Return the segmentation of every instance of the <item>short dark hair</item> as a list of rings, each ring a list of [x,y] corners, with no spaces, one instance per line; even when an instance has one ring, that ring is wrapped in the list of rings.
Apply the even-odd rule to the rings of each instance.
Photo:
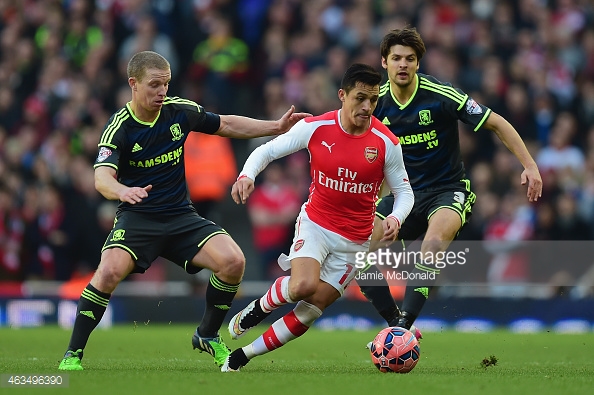
[[[412,48],[415,52],[419,61],[423,57],[426,51],[425,45],[420,35],[414,27],[411,28],[397,29],[392,30],[384,36],[380,45],[380,49],[381,57],[385,59],[389,56],[391,47],[395,45],[400,45]]]
[[[152,51],[142,51],[133,55],[128,64],[127,69],[128,78],[134,77],[141,82],[144,77],[147,69],[170,70],[170,63],[161,55]]]
[[[356,86],[357,82],[372,86],[375,86],[380,84],[382,78],[381,74],[372,67],[366,64],[359,63],[355,63],[350,66],[345,73],[342,79],[341,84],[341,88],[348,93],[351,90]]]

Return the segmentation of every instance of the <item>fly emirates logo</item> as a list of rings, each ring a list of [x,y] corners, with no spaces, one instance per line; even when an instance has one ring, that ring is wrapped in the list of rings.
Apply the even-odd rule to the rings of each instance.
[[[374,191],[374,183],[367,184],[356,181],[357,171],[352,171],[346,168],[338,167],[337,172],[337,178],[332,178],[320,171],[318,171],[317,181],[319,185],[324,186],[330,189],[342,192],[360,194],[370,193]]]

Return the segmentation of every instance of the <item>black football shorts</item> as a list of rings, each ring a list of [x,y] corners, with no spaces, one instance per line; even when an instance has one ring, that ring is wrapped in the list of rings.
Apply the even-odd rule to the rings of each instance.
[[[113,227],[101,251],[115,247],[124,249],[131,255],[136,264],[135,273],[144,273],[158,256],[171,261],[185,270],[189,273],[196,273],[202,269],[190,264],[191,260],[205,243],[214,235],[227,233],[223,228],[213,222],[202,217],[195,212],[191,211],[173,214],[153,213],[142,213],[131,211],[118,211],[115,218]]]
[[[471,214],[472,207],[476,200],[476,196],[470,189],[470,180],[464,179],[457,183],[454,183],[434,188],[428,188],[414,192],[415,200],[413,208],[411,212],[402,225],[398,236],[398,240],[413,241],[417,239],[426,232],[428,226],[428,222],[432,215],[438,210],[444,208],[452,209],[459,214],[463,225],[467,223]],[[376,216],[383,220],[392,212],[394,201],[394,196],[390,194],[376,201]]]

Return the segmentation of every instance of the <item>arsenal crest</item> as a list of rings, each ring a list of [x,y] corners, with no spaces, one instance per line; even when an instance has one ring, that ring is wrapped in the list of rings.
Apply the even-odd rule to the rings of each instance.
[[[373,163],[376,159],[378,155],[378,149],[375,147],[366,147],[365,150],[365,156],[366,160],[370,163]]]
[[[303,247],[304,243],[304,241],[305,240],[301,239],[297,241],[296,241],[294,245],[294,250],[295,252],[299,250]]]

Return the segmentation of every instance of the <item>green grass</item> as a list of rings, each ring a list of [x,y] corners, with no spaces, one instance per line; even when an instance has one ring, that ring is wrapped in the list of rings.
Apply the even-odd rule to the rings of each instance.
[[[594,334],[566,335],[549,333],[533,334],[512,334],[503,330],[490,333],[464,334],[452,332],[427,333],[421,343],[421,360],[410,374],[381,374],[371,363],[368,351],[364,347],[379,329],[367,332],[343,331],[328,332],[312,329],[306,335],[271,353],[256,358],[239,373],[220,373],[209,355],[193,350],[190,342],[194,327],[173,325],[141,325],[122,326],[94,332],[85,351],[84,372],[69,372],[69,388],[43,389],[44,394],[74,391],[79,394],[160,394],[175,395],[188,393],[211,394],[288,394],[311,395],[319,393],[341,394],[438,394],[588,394],[594,387]],[[0,329],[0,374],[60,374],[57,368],[71,332],[55,327],[32,329]],[[233,348],[247,344],[266,328],[261,326],[238,341],[227,340],[227,345]],[[493,355],[499,360],[495,366],[481,367],[481,361]],[[38,390],[1,388],[0,393],[31,393]]]

